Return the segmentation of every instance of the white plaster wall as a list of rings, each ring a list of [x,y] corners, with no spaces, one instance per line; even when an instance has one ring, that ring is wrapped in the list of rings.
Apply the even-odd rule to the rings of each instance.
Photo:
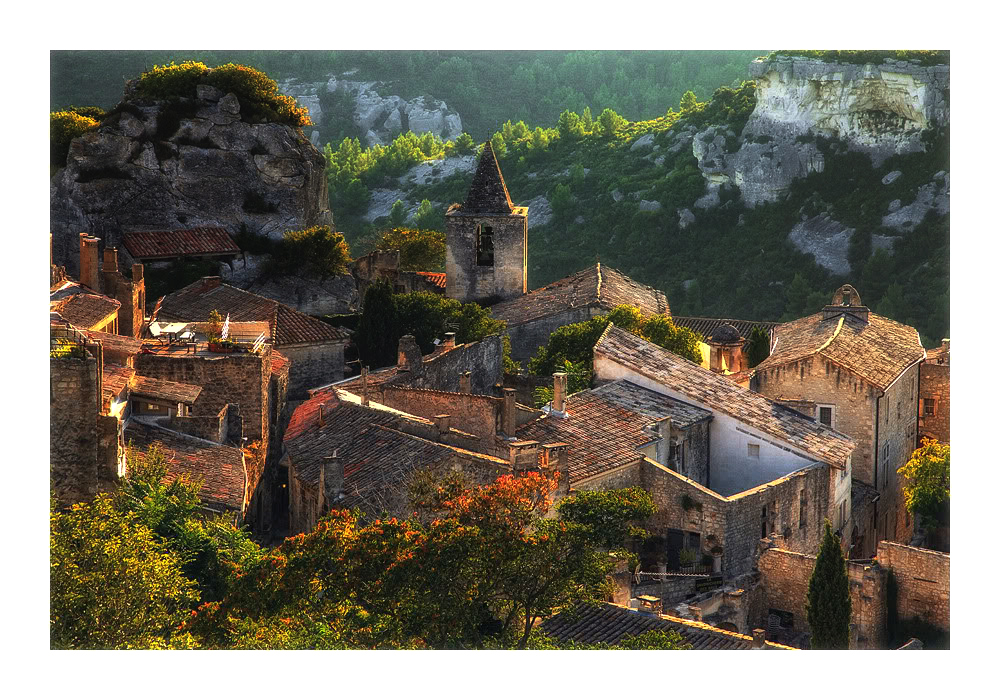
[[[657,382],[600,354],[595,353],[594,370],[597,383],[603,383],[623,379],[670,397],[687,402],[712,412],[713,420],[709,428],[710,472],[708,487],[723,496],[730,496],[779,478],[812,464],[814,460],[794,452],[794,448],[700,402],[694,398]],[[759,459],[748,457],[747,443],[759,444]]]

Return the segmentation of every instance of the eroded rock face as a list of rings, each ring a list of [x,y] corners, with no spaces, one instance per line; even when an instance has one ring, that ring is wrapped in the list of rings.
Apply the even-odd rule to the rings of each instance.
[[[750,64],[749,77],[756,81],[757,104],[741,134],[739,150],[728,153],[726,134],[714,126],[696,134],[691,146],[710,189],[729,181],[739,187],[744,201],[751,206],[780,199],[794,179],[824,170],[824,159],[815,143],[817,135],[846,141],[850,149],[868,153],[876,167],[891,155],[923,150],[921,138],[932,125],[943,126],[949,124],[949,65],[925,67],[891,60],[879,66],[828,63],[817,59],[779,56],[770,61],[758,60]]]
[[[294,97],[300,106],[307,106],[315,124],[324,126],[326,122],[321,106],[321,97],[326,93],[343,92],[353,101],[353,120],[368,147],[389,144],[398,134],[408,131],[419,134],[430,132],[445,140],[457,138],[463,131],[461,116],[443,101],[422,96],[407,101],[397,95],[385,96],[379,93],[381,85],[377,82],[348,80],[331,74],[324,80],[316,82],[306,82],[290,79],[279,83],[279,91]],[[324,140],[321,128],[317,133],[317,139]]]
[[[284,231],[331,223],[324,158],[299,129],[281,124],[243,122],[238,97],[201,85],[197,98],[168,103],[127,97],[120,112],[104,120],[99,128],[72,141],[66,165],[50,182],[50,218],[55,260],[74,273],[78,270],[77,235],[84,230],[103,239],[105,245],[120,245],[123,232],[134,230],[172,230],[217,225],[236,233],[241,227],[278,238]]]

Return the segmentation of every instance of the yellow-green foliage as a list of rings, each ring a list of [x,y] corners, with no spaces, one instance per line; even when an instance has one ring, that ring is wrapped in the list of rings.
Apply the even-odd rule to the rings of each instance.
[[[96,119],[79,113],[75,111],[70,110],[50,113],[50,155],[52,164],[59,166],[65,165],[70,142],[75,138],[91,130],[96,129],[99,123]]]
[[[248,66],[230,63],[211,69],[201,62],[187,61],[177,65],[157,66],[141,75],[138,87],[139,94],[156,98],[192,98],[196,96],[196,85],[201,84],[211,85],[226,93],[233,93],[240,99],[243,115],[251,120],[265,120],[299,127],[312,125],[306,108],[296,106],[294,98],[277,93],[277,84],[263,72]]]
[[[297,231],[285,231],[282,242],[272,257],[272,271],[277,274],[304,274],[324,279],[345,273],[350,259],[350,251],[342,233],[333,231],[329,226],[315,226],[308,229]]]
[[[155,65],[152,69],[141,74],[138,87],[140,93],[146,96],[157,98],[184,97],[195,97],[196,86],[210,70],[204,63],[192,61],[185,61],[178,65],[172,62],[168,65],[160,66]]]
[[[446,247],[445,234],[437,231],[394,228],[381,234],[376,244],[376,251],[400,250],[400,269],[407,270],[436,271],[444,268]]]

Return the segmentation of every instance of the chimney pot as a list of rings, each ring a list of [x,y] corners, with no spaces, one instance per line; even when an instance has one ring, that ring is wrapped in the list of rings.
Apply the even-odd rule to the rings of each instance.
[[[753,640],[752,645],[754,649],[763,649],[765,645],[765,630],[760,628],[756,628],[752,630]]]
[[[453,332],[446,332],[444,335],[444,340],[441,347],[447,348],[451,348],[455,347],[456,341],[456,334]]]
[[[324,415],[325,403],[321,403],[319,406],[319,425],[324,427],[325,423],[325,419]]]
[[[80,233],[80,282],[85,286],[99,293],[101,289],[98,274],[98,249],[100,238],[92,237],[85,233]]]
[[[134,263],[132,266],[132,277],[133,283],[137,283],[143,279],[143,275],[144,269],[142,263]]]
[[[104,253],[104,266],[103,271],[106,273],[118,271],[118,252],[116,248],[106,247]]]
[[[322,458],[320,491],[328,507],[332,506],[343,494],[344,486],[344,470],[343,459],[338,455],[339,450],[335,449],[332,455]]]
[[[467,394],[471,393],[471,371],[466,371],[460,375],[459,382],[459,392]]]
[[[451,418],[450,414],[435,415],[433,420],[438,431],[440,440],[446,438],[450,430],[450,420]]]
[[[418,375],[422,373],[423,365],[423,359],[421,351],[413,335],[407,334],[400,338],[398,344],[398,359],[397,364],[400,369],[408,369],[413,375]]]
[[[516,389],[505,387],[503,390],[503,402],[501,406],[501,432],[509,437],[514,437],[516,429]]]

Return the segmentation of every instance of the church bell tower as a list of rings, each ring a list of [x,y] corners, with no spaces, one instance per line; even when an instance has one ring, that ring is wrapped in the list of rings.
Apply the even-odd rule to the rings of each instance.
[[[446,296],[463,302],[486,300],[497,301],[511,299],[527,293],[527,207],[515,207],[512,203],[491,144],[486,141],[464,204],[452,204],[446,214]]]

